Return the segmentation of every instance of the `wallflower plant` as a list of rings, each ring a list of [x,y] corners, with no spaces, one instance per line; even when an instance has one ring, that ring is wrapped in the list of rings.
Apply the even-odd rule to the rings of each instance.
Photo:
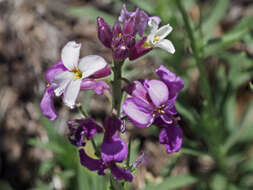
[[[154,48],[158,47],[163,49],[170,53],[174,53],[175,51],[173,44],[165,38],[172,31],[172,27],[168,24],[159,28],[161,20],[158,16],[149,17],[147,13],[137,8],[134,12],[128,12],[124,4],[118,20],[112,27],[101,17],[97,17],[97,26],[98,38],[105,47],[112,50],[113,63],[109,64],[101,57],[97,55],[90,55],[79,59],[81,45],[73,41],[68,42],[62,49],[61,58],[60,62],[48,69],[45,76],[48,84],[41,102],[41,109],[43,114],[51,120],[55,120],[58,116],[54,107],[54,97],[62,97],[64,104],[72,109],[75,108],[77,99],[81,90],[93,90],[96,94],[101,95],[107,90],[112,93],[112,113],[107,115],[103,127],[88,115],[84,114],[82,118],[66,122],[69,128],[68,141],[79,149],[80,162],[83,166],[92,171],[96,171],[100,175],[111,174],[115,180],[122,180],[130,182],[134,179],[133,168],[137,167],[142,161],[144,157],[143,153],[134,164],[124,163],[128,158],[129,154],[127,143],[121,139],[122,132],[121,127],[128,120],[137,127],[142,128],[146,128],[154,125],[160,128],[159,140],[165,147],[168,154],[179,151],[182,144],[183,133],[178,123],[180,118],[177,114],[175,103],[179,92],[184,88],[184,83],[182,79],[162,65],[155,71],[159,79],[141,79],[134,81],[126,86],[122,86],[122,66],[127,58],[130,60],[134,60],[146,54]],[[92,145],[94,146],[95,156],[88,155],[85,147],[88,141],[92,141]],[[103,141],[101,146],[97,146],[93,136],[103,134]],[[114,78],[109,85],[102,79],[108,76],[114,71]],[[121,106],[123,89],[128,95]]]

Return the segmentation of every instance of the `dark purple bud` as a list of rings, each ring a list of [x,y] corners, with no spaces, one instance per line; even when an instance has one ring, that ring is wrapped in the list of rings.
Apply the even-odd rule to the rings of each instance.
[[[126,35],[133,35],[134,37],[135,33],[135,19],[131,18],[133,19],[129,19],[129,21],[123,24],[123,33]]]
[[[132,47],[129,52],[129,58],[130,60],[134,60],[144,55],[153,49],[152,47],[147,48],[143,47],[145,46],[146,38],[145,36],[144,38],[135,44],[136,45]]]
[[[129,48],[132,48],[135,44],[136,40],[135,42],[135,37],[130,35],[124,35],[122,40],[125,45]]]
[[[97,23],[98,37],[101,42],[102,42],[105,47],[110,48],[111,48],[112,37],[113,37],[112,31],[110,27],[104,19],[100,17],[97,18]]]
[[[113,55],[113,56],[116,60],[121,61],[125,60],[128,56],[129,49],[128,48],[126,45],[120,45],[116,48],[115,49]]]
[[[113,34],[113,37],[117,37],[115,36],[120,37],[122,36],[119,36],[123,34],[122,33],[121,27],[119,22],[115,22],[115,23],[112,30]]]

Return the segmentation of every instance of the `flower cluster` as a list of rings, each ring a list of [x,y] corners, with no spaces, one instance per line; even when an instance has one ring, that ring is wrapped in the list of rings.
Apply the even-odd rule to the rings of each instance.
[[[184,87],[184,83],[182,79],[171,72],[167,68],[162,65],[156,71],[157,75],[159,76],[160,80],[152,79],[154,80],[143,80],[135,81],[131,84],[125,88],[126,92],[132,96],[126,99],[123,105],[123,111],[136,126],[142,128],[150,127],[153,123],[157,126],[162,127],[159,137],[160,143],[165,145],[168,153],[177,152],[181,146],[182,142],[182,138],[183,134],[177,123],[178,118],[177,113],[175,106],[175,102],[179,91]]]
[[[127,166],[121,163],[128,158],[128,145],[119,137],[123,132],[122,128],[126,128],[125,123],[128,118],[136,127],[145,128],[153,124],[161,129],[159,136],[160,143],[164,145],[168,153],[176,152],[181,148],[183,133],[178,124],[179,116],[178,118],[175,103],[179,92],[184,86],[183,80],[165,67],[161,66],[155,71],[159,79],[146,80],[142,79],[135,81],[124,87],[124,91],[129,95],[122,105],[122,109],[116,110],[118,114],[117,116],[112,113],[106,117],[103,127],[94,121],[91,117],[83,114],[84,118],[67,122],[69,129],[68,139],[70,143],[79,148],[80,161],[82,165],[92,171],[96,171],[100,175],[105,175],[106,171],[110,171],[113,177],[117,180],[123,180],[131,182],[133,179],[132,170],[140,164],[144,157],[143,153],[130,167],[128,160]],[[105,90],[111,91],[110,86],[103,79],[111,74],[111,68],[104,59],[97,55],[90,55],[79,59],[81,46],[82,45],[70,40],[63,48],[61,54],[61,61],[47,70],[45,76],[48,84],[43,96],[40,106],[43,114],[51,120],[55,120],[58,116],[54,106],[54,97],[62,97],[64,104],[72,109],[75,108],[76,102],[80,91],[87,90],[92,90],[99,95],[103,95]],[[97,18],[98,34],[99,39],[105,47],[111,49],[115,69],[115,64],[123,64],[124,60],[128,58],[132,60],[136,59],[152,50],[153,48],[158,47],[163,49],[170,53],[174,53],[175,49],[171,42],[164,38],[172,31],[172,27],[168,24],[159,28],[161,20],[158,16],[149,17],[147,13],[137,8],[135,12],[128,12],[124,4],[118,20],[111,29],[104,19],[100,17]],[[95,155],[90,155],[86,148],[87,141],[92,142],[95,151]],[[94,137],[97,134],[103,134],[103,143],[99,146],[96,145]],[[115,75],[111,85],[121,81],[121,75]],[[113,97],[117,102],[121,102],[121,93],[118,97]],[[149,29],[149,34],[145,35],[147,26]],[[126,117],[120,118],[123,113]],[[114,104],[114,109],[119,109]]]
[[[114,59],[120,61],[124,61],[127,57],[131,60],[137,59],[150,51],[155,47],[161,48],[173,54],[175,51],[173,44],[169,40],[165,39],[169,34],[172,30],[172,27],[168,24],[158,29],[161,20],[158,16],[149,17],[147,13],[137,8],[135,12],[128,12],[124,4],[119,18],[119,22],[115,22],[114,26],[111,28],[107,22],[103,18],[99,17],[97,18],[98,36],[99,39],[106,48],[112,49]],[[148,36],[144,36],[144,33],[147,27],[148,25],[150,29],[150,33]],[[137,33],[141,38],[138,42],[137,39]],[[123,26],[121,28],[120,22]]]

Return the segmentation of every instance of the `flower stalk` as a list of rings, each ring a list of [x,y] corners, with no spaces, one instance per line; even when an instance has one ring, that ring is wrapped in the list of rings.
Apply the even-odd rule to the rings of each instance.
[[[114,75],[113,81],[112,82],[113,100],[113,109],[115,109],[118,117],[120,116],[121,108],[122,90],[122,80],[121,82],[122,76],[122,68],[123,62],[114,61],[113,69]]]
[[[207,107],[211,109],[209,110],[213,110],[212,107],[211,90],[210,86],[208,82],[207,76],[204,69],[202,53],[201,52],[201,48],[199,48],[196,42],[197,42],[194,36],[193,30],[190,24],[189,18],[185,9],[182,4],[181,0],[177,0],[179,1],[175,1],[180,12],[183,18],[184,24],[185,22],[186,31],[190,39],[191,45],[193,52],[194,57],[196,61],[197,66],[199,70],[201,81],[201,85],[203,92],[205,98],[207,102]]]

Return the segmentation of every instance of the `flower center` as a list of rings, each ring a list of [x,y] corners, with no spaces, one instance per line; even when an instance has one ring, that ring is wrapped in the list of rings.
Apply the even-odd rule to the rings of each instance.
[[[75,68],[71,71],[69,71],[75,74],[73,78],[73,80],[76,80],[82,78],[82,73],[78,68],[76,65]]]
[[[152,44],[147,42],[145,42],[142,46],[142,48],[151,48],[152,46]]]
[[[122,37],[123,35],[124,34],[120,33],[119,32],[118,37]]]
[[[153,42],[157,42],[161,39],[160,38],[159,36],[155,36]]]
[[[162,109],[166,106],[164,104],[159,107],[160,108],[155,109],[155,110],[152,115],[154,118],[156,115],[157,114],[165,114],[165,111]]]

